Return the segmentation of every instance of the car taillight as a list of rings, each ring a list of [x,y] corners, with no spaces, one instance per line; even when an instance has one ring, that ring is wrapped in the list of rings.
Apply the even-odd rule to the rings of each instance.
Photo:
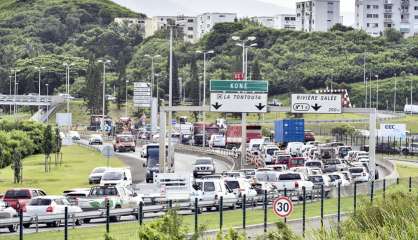
[[[52,213],[54,210],[52,206],[48,206],[46,210],[47,213]]]
[[[295,182],[294,186],[296,187],[294,188],[299,188],[299,183],[297,182]]]
[[[240,192],[244,192],[246,190],[244,189],[239,189]]]

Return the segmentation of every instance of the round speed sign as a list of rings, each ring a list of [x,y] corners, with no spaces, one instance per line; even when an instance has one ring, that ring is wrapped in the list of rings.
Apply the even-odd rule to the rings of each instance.
[[[281,196],[283,197],[279,197],[273,201],[273,212],[278,216],[284,218],[289,216],[293,211],[293,204],[291,200],[287,197]]]

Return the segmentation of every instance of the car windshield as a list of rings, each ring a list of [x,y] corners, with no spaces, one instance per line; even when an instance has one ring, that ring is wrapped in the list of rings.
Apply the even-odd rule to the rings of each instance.
[[[323,183],[323,177],[321,176],[310,176],[309,175],[308,180],[314,183]]]
[[[209,159],[197,159],[195,164],[198,165],[208,165],[212,164],[212,161]]]
[[[148,167],[156,167],[159,163],[159,149],[158,147],[156,148],[148,148],[147,157],[147,163]]]
[[[349,169],[350,173],[362,173],[363,172],[363,168],[351,168]]]
[[[331,180],[333,182],[337,180],[340,180],[342,178],[338,175],[329,175],[329,177]]]
[[[280,174],[279,179],[280,180],[299,180],[301,179],[301,175],[300,174],[292,173],[286,173],[284,174]]]
[[[133,137],[129,136],[120,136],[122,137],[118,137],[118,141],[121,142],[132,142],[134,141]]]
[[[321,168],[321,164],[322,166],[321,162],[307,162],[306,165],[308,167],[317,167]]]
[[[32,199],[29,204],[31,206],[45,206],[50,205],[52,201],[50,200],[52,199],[39,198],[35,198],[37,199]]]
[[[14,199],[30,199],[31,197],[30,192],[27,190],[8,190],[5,195],[5,198]]]
[[[239,189],[240,187],[239,182],[237,181],[226,181],[226,185],[231,189]]]
[[[267,149],[267,154],[270,155],[274,155],[274,153],[278,150],[275,148],[269,148],[271,149]]]
[[[90,192],[90,195],[95,196],[113,196],[117,195],[117,189],[113,187],[95,187],[97,188],[93,188]]]
[[[106,170],[106,168],[97,168],[93,170],[93,173],[104,173]]]
[[[102,178],[102,180],[121,180],[122,178],[122,173],[118,171],[114,171],[110,172],[105,172]]]

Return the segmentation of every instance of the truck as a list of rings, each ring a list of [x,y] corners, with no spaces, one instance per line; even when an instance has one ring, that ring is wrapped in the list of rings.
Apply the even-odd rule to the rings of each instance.
[[[117,135],[113,143],[113,147],[115,152],[130,151],[131,151],[135,152],[136,144],[136,142],[134,136],[130,134],[121,134]]]
[[[276,120],[275,122],[274,139],[276,143],[280,144],[285,145],[289,142],[305,142],[305,138],[304,119],[285,119],[281,120]]]
[[[240,147],[242,138],[242,126],[239,124],[232,124],[227,126],[226,135],[226,147],[227,149],[231,149],[235,147],[238,148]],[[247,134],[246,138],[246,142],[248,143],[253,139],[259,139],[263,138],[262,133],[262,129],[260,125],[247,125],[246,128]]]
[[[212,135],[215,134],[219,134],[220,130],[219,126],[215,124],[211,124],[200,122],[198,122],[193,124],[193,145],[201,146],[203,143],[203,126],[205,126],[205,132],[206,138],[205,145],[208,145],[209,140]]]
[[[127,208],[137,208],[140,202],[144,202],[143,201],[142,197],[127,188],[122,186],[117,185],[115,186],[95,186],[91,188],[87,197],[77,199],[78,205],[83,211],[93,211],[105,209],[108,201],[110,209]],[[120,216],[111,216],[111,221],[120,221]],[[91,219],[85,218],[83,223],[89,223]],[[131,215],[135,215],[134,211]]]
[[[193,129],[193,124],[187,121],[187,117],[183,116],[179,118],[179,122],[174,125],[173,127],[174,131],[180,134],[180,142],[183,144],[190,144],[191,139],[192,141]]]

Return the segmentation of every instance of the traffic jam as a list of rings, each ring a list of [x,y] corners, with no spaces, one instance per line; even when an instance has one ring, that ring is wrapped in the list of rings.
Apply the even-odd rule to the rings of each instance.
[[[286,196],[296,204],[306,198],[313,200],[320,198],[322,190],[325,198],[329,198],[333,189],[349,186],[355,183],[368,182],[371,178],[368,151],[358,151],[358,147],[348,146],[340,142],[323,143],[316,141],[314,133],[305,129],[304,119],[285,119],[274,121],[274,130],[270,136],[263,136],[261,125],[247,125],[247,162],[242,168],[228,171],[219,171],[215,162],[223,160],[207,157],[196,157],[190,175],[174,173],[159,173],[160,166],[158,134],[152,134],[145,128],[138,130],[135,135],[122,131],[114,136],[113,147],[115,152],[135,151],[137,140],[148,140],[148,144],[143,145],[138,155],[142,165],[146,170],[144,183],[134,184],[131,169],[127,167],[122,168],[96,167],[85,179],[92,187],[68,189],[61,196],[50,195],[41,189],[23,188],[6,190],[0,202],[0,212],[1,220],[16,218],[20,210],[23,214],[25,228],[38,227],[39,224],[48,227],[58,227],[63,224],[63,215],[66,207],[73,220],[74,225],[88,224],[94,219],[103,219],[106,209],[119,210],[118,214],[110,216],[110,221],[131,220],[138,219],[138,207],[150,208],[148,217],[155,217],[169,206],[176,206],[187,214],[196,211],[210,211],[222,209],[234,209],[244,205],[254,207],[261,206],[266,196],[270,203],[280,196]],[[174,131],[170,139],[173,144],[199,147],[215,151],[222,148],[231,153],[232,158],[239,159],[242,126],[238,124],[227,124],[226,119],[217,119],[215,123],[189,123],[186,117],[180,117],[178,122],[173,127]],[[103,144],[103,140],[100,134],[91,134],[88,141],[88,145]],[[12,232],[17,231],[18,223],[14,222],[9,225],[0,225]],[[71,137],[75,140],[80,140],[78,132],[72,132]]]

